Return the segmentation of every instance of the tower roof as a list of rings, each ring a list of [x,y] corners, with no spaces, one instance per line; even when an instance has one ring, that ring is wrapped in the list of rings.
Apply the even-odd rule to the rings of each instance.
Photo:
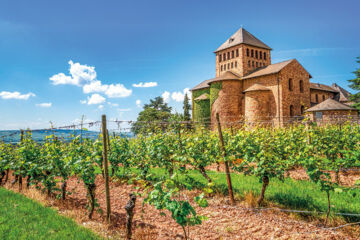
[[[242,27],[237,31],[219,47],[215,52],[216,52],[235,46],[241,44],[245,44],[253,46],[267,49],[271,50],[271,48],[250,33]]]

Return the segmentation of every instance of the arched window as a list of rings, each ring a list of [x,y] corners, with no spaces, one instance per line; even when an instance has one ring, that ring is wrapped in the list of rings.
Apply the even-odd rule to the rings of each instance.
[[[248,62],[248,67],[251,67],[250,60]]]
[[[227,58],[229,61],[230,57],[230,52],[228,52],[227,54]]]
[[[229,71],[230,67],[230,63],[229,62],[227,68]]]
[[[222,60],[222,55],[220,53],[218,57],[219,58],[219,62],[223,61]]]
[[[233,68],[234,64],[233,66],[233,62],[231,62],[231,68]]]
[[[231,57],[234,58],[234,49],[231,53]]]
[[[262,51],[259,51],[259,56],[261,60],[262,58]]]
[[[266,52],[264,52],[264,60],[266,60]]]
[[[235,68],[237,68],[237,61],[235,61]]]
[[[254,61],[252,61],[252,67],[254,67]]]
[[[303,86],[303,80],[300,80],[299,83],[299,88],[301,93],[305,92],[304,91]]]
[[[290,117],[293,117],[294,115],[294,109],[293,105],[290,105]]]
[[[246,52],[247,57],[249,57],[249,49],[247,47]]]
[[[303,115],[305,111],[305,108],[302,104],[301,106],[301,115]]]
[[[292,78],[289,78],[289,82],[288,83],[289,87],[289,91],[293,91],[293,82]]]
[[[258,62],[256,62],[256,67],[258,67]]]
[[[221,65],[221,71],[223,71],[223,65]]]
[[[318,95],[319,94],[315,94],[315,102],[318,103],[319,102]]]
[[[226,64],[224,64],[224,72],[226,69]]]
[[[223,57],[223,61],[227,60],[226,59],[226,54],[224,52]]]
[[[257,60],[258,56],[258,50],[255,50],[255,57]]]
[[[236,57],[239,57],[239,49],[236,49]]]
[[[323,95],[322,98],[323,101],[325,101],[325,95]]]
[[[254,51],[255,50],[251,49],[251,57],[254,57]]]

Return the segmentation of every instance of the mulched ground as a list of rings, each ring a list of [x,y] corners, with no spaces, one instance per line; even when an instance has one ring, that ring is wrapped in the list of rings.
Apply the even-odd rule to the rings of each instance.
[[[246,208],[245,203],[239,203],[234,207],[230,207],[227,203],[227,199],[219,196],[208,199],[210,207],[204,208],[196,208],[198,214],[207,216],[209,219],[199,226],[190,227],[190,238],[193,239],[264,239],[360,239],[355,236],[350,236],[347,232],[326,230],[318,224],[297,220],[287,214],[276,211],[272,212],[266,211],[253,211]],[[102,212],[95,212],[93,220],[88,220],[86,213],[86,191],[82,184],[74,177],[68,181],[68,190],[73,193],[64,202],[53,198],[39,199],[46,204],[58,210],[60,214],[74,218],[79,223],[95,231],[104,236],[110,237],[113,239],[123,239],[124,237],[126,216],[124,207],[129,199],[129,194],[136,191],[133,185],[130,185],[112,182],[110,186],[112,211],[112,223],[110,226],[105,223]],[[151,206],[146,205],[142,208],[142,199],[137,199],[134,220],[135,225],[133,239],[183,239],[183,231],[170,216],[160,216],[158,210]],[[105,213],[106,209],[105,196],[105,186],[104,181],[100,175],[96,181],[97,188],[96,193],[100,207]],[[200,192],[194,191],[181,193],[191,199]],[[29,191],[23,190],[24,194],[35,199],[40,197],[34,196],[34,189]],[[17,186],[14,187],[7,183],[6,187],[17,191]]]

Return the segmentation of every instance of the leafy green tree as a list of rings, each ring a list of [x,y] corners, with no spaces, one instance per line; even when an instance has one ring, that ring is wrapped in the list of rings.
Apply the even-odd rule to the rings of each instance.
[[[353,89],[359,91],[356,93],[351,95],[350,98],[355,103],[353,106],[359,109],[360,109],[360,68],[359,68],[352,73],[354,73],[356,77],[354,79],[348,80],[350,83],[349,87]],[[359,63],[360,65],[360,57],[357,57],[357,63]]]
[[[132,131],[136,134],[154,130],[159,127],[162,123],[168,121],[172,114],[171,113],[172,108],[166,103],[164,102],[163,98],[159,96],[154,99],[151,99],[149,104],[145,104],[143,109],[139,114],[137,120],[132,126]]]

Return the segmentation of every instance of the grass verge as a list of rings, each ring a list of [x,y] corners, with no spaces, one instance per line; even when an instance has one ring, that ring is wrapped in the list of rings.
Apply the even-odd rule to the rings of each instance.
[[[1,239],[37,239],[74,239],[78,240],[83,239],[102,239],[89,230],[76,224],[74,221],[65,217],[58,215],[56,211],[50,208],[43,207],[42,205],[20,194],[1,188],[0,189],[0,233]]]

